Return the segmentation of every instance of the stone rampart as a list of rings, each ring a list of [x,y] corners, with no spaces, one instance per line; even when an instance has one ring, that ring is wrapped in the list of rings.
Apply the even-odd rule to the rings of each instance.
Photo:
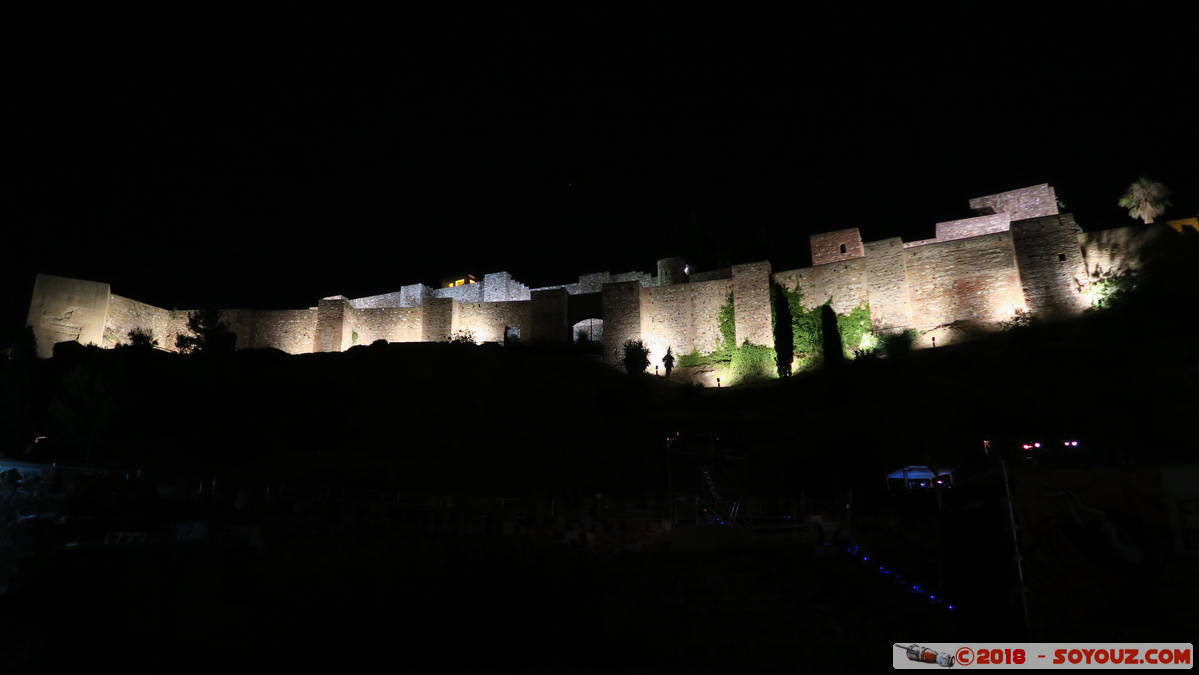
[[[1011,319],[1017,309],[1024,309],[1025,305],[1010,232],[1002,232],[983,236],[950,241],[927,246],[905,249],[905,265],[912,311],[912,328],[923,331],[958,322],[969,322],[979,324],[995,323]]]
[[[732,282],[734,301],[737,346],[746,343],[769,346],[773,346],[770,293],[771,267],[768,261],[732,266]]]
[[[1058,202],[1054,188],[1047,183],[1028,187],[975,198],[969,200],[969,209],[981,214],[998,213],[1007,213],[1013,221],[1059,214]]]
[[[166,349],[174,349],[177,326],[171,311],[114,294],[110,294],[108,300],[108,308],[104,331],[103,347],[110,348],[129,342],[129,333],[134,330],[146,331],[150,333],[159,347]]]
[[[352,344],[368,345],[378,340],[385,340],[389,342],[417,342],[422,340],[422,309],[418,307],[380,307],[361,309],[352,312],[351,325],[352,335],[351,340]],[[357,340],[353,340],[356,333]]]
[[[54,343],[65,341],[76,341],[82,344],[103,345],[110,293],[110,286],[106,283],[80,280],[45,274],[38,274],[35,281],[26,325],[33,326],[39,357],[51,357]]]
[[[1078,240],[1081,231],[1070,214],[1062,214],[1018,221],[1012,225],[1012,233],[1025,300],[1028,310],[1041,317],[1063,316],[1077,313],[1089,306],[1087,270]]]
[[[863,243],[858,227],[845,229],[810,235],[810,242],[813,265],[821,265],[865,256]]]
[[[250,346],[256,348],[275,348],[291,354],[303,354],[315,351],[315,342],[318,308],[311,308],[299,310],[259,310],[254,313],[254,338]]]
[[[641,307],[640,296],[642,286],[637,280],[604,284],[602,291],[602,302],[604,326],[603,339],[603,356],[605,361],[616,364],[621,363],[623,343],[628,339],[641,339]]]
[[[471,330],[478,342],[503,342],[505,338],[505,330],[512,329],[512,336],[521,339],[529,339],[532,333],[532,301],[513,301],[509,302],[494,302],[464,303],[460,306],[455,330]]]

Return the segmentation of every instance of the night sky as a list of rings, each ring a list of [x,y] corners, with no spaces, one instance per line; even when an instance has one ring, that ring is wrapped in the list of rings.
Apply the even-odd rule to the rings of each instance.
[[[1070,10],[1007,3],[948,10],[917,3],[891,3],[886,10],[811,8],[790,15],[756,13],[728,3],[718,15],[687,9],[483,9],[453,5],[442,13],[232,14],[73,14],[13,19],[2,102],[6,124],[1,314],[6,331],[23,322],[34,272],[108,281],[115,292],[166,307],[304,308],[329,295],[362,296],[460,273],[507,270],[531,286],[567,282],[588,271],[652,270],[658,257],[682,255],[701,268],[768,258],[781,270],[808,264],[807,234],[857,225],[866,238],[931,236],[934,221],[965,216],[968,197],[1049,181],[1086,230],[1133,223],[1114,203],[1127,183],[1145,173],[1175,190],[1173,216],[1199,213],[1199,155],[1196,151],[1196,38],[1191,21],[1153,6],[1091,4]]]

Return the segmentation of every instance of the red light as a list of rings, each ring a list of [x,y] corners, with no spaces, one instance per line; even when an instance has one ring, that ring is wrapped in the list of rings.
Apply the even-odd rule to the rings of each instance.
[[[1041,445],[1038,441],[1037,443],[1034,443],[1034,447],[1038,448],[1042,446]]]

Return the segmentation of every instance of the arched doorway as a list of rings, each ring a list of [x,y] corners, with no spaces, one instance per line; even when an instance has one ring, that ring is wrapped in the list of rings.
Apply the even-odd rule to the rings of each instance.
[[[603,320],[596,318],[590,318],[575,323],[572,328],[572,340],[574,343],[587,342],[597,344],[602,341],[603,329]]]

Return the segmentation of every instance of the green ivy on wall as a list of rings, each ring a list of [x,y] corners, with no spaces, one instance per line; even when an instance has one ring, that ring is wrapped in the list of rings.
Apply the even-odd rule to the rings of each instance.
[[[793,371],[812,367],[819,364],[823,352],[822,305],[817,305],[809,309],[804,306],[802,290],[798,288],[791,290],[777,284],[775,290],[785,296],[791,317],[794,356]],[[869,304],[863,303],[846,314],[837,314],[837,322],[845,355],[852,358],[855,350],[872,348],[877,341],[872,331],[872,319]],[[831,297],[822,304],[831,304]]]
[[[714,367],[723,371],[730,384],[777,377],[776,350],[771,347],[746,343],[736,346],[735,310],[732,292],[718,311],[718,323],[722,342],[716,350],[706,353],[696,351],[679,356],[677,365],[681,367]],[[823,347],[822,342],[821,304],[809,309],[804,307],[802,290],[790,290],[775,284],[774,292],[784,294],[791,319],[790,333],[794,349],[793,372],[820,364]],[[845,355],[852,358],[856,350],[872,348],[876,341],[871,329],[871,314],[869,304],[864,303],[845,314],[837,314],[837,321]],[[777,327],[775,306],[772,302],[772,327]]]
[[[740,346],[736,345],[736,326],[733,294],[730,292],[718,312],[718,325],[721,336],[721,342],[717,349],[709,353],[693,352],[679,357],[678,366],[686,367],[712,366],[723,372],[723,379],[732,384],[773,377],[774,371],[775,350],[771,347],[751,344],[747,341]]]

